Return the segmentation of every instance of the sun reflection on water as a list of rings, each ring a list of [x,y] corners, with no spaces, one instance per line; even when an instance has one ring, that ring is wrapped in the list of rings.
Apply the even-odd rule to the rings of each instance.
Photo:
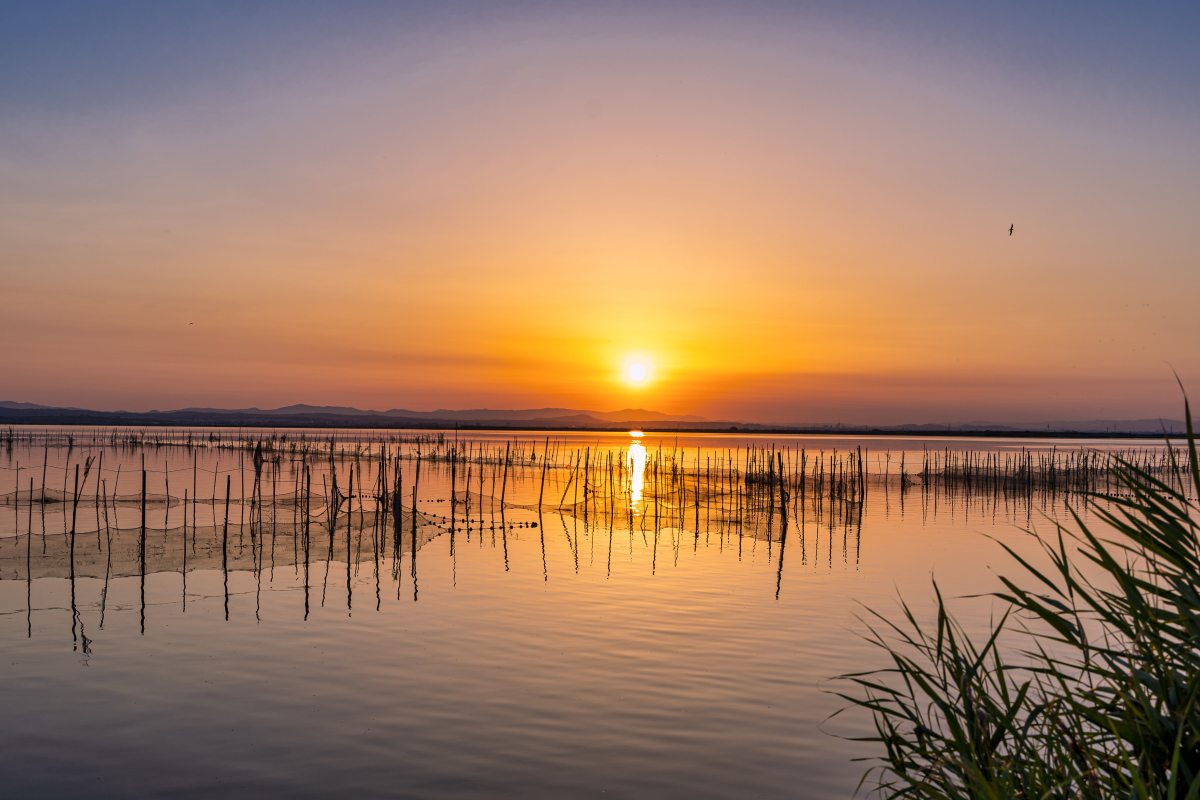
[[[642,436],[641,432],[630,432],[636,439],[630,444],[627,462],[630,468],[630,505],[637,513],[642,497],[643,483],[646,460],[646,452],[644,446],[638,442],[636,437]]]

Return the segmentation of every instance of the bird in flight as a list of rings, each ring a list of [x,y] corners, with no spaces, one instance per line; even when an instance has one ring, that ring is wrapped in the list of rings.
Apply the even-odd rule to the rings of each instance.
[[[1010,225],[1009,233],[1010,237],[1012,235],[1015,227],[1015,223]]]

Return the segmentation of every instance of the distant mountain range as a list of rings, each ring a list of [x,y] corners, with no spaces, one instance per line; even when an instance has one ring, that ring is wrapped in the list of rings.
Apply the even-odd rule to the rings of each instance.
[[[644,409],[630,409],[608,412],[555,408],[508,410],[480,409],[456,410],[442,409],[428,412],[393,409],[384,412],[347,407],[298,404],[274,409],[247,408],[231,409],[193,407],[167,411],[132,412],[124,411],[103,412],[71,407],[56,407],[0,400],[0,423],[154,425],[376,427],[395,428],[413,427],[436,428],[459,426],[604,429],[653,425],[677,427],[710,426],[728,427],[731,423],[717,423],[695,415],[671,415]]]
[[[396,409],[381,412],[347,407],[297,404],[280,408],[265,410],[254,408],[237,409],[193,408],[181,409],[178,413],[210,414],[215,413],[282,415],[314,415],[379,416],[412,419],[443,420],[480,422],[485,421],[518,421],[586,418],[609,423],[619,423],[628,421],[709,422],[706,418],[692,415],[670,415],[643,409],[627,409],[611,412],[603,412],[557,408],[513,410],[473,409],[465,410],[451,410],[443,409],[427,412]]]
[[[473,427],[543,429],[625,429],[637,427],[669,430],[776,431],[942,435],[967,435],[986,432],[996,435],[1038,434],[1138,434],[1185,433],[1186,427],[1182,421],[1151,419],[1127,420],[1049,421],[1022,425],[981,421],[953,425],[933,424],[911,424],[884,426],[848,425],[838,423],[766,424],[727,420],[710,420],[696,415],[672,415],[645,409],[626,409],[609,412],[556,408],[505,410],[482,409],[419,411],[396,409],[381,412],[347,407],[298,404],[274,409],[245,408],[227,409],[194,407],[168,411],[131,412],[125,411],[104,412],[72,407],[56,407],[24,402],[0,401],[0,424],[138,425],[411,428]]]

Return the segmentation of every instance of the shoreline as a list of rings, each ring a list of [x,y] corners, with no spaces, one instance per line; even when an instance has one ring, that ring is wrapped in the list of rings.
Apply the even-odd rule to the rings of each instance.
[[[189,428],[334,429],[484,432],[508,431],[516,433],[624,433],[634,428],[648,434],[801,435],[863,437],[991,438],[998,439],[1106,439],[1121,440],[1154,438],[1185,439],[1187,434],[1158,431],[1120,432],[1061,430],[977,429],[943,429],[872,427],[805,427],[745,425],[722,427],[702,427],[656,423],[644,424],[633,421],[626,425],[594,426],[531,425],[524,421],[515,420],[508,424],[497,421],[464,424],[449,420],[424,420],[402,419],[386,422],[374,417],[332,415],[320,418],[294,418],[243,416],[158,415],[145,413],[93,412],[74,414],[26,413],[0,415],[0,427],[58,427]]]

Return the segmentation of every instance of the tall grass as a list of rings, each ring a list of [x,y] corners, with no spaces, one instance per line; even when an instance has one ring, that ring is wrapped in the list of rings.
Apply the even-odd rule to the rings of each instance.
[[[936,586],[937,620],[925,624],[902,602],[898,621],[874,612],[868,638],[888,654],[889,667],[841,677],[850,685],[840,696],[873,715],[875,734],[862,740],[879,744],[884,754],[861,782],[887,797],[941,798],[1200,798],[1200,613],[1200,467],[1187,399],[1187,463],[1173,463],[1168,475],[1156,476],[1123,460],[1113,466],[1123,491],[1087,497],[1099,525],[1090,526],[1074,511],[1075,533],[1058,524],[1055,535],[1039,539],[1048,565],[1042,568],[1006,547],[1018,571],[1016,577],[1001,577],[1003,588],[994,595],[1004,605],[986,637],[972,638],[954,617]]]

